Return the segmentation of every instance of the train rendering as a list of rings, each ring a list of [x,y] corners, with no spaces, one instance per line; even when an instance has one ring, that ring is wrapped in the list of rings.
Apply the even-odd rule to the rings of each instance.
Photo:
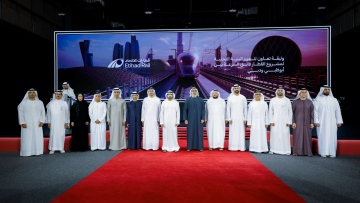
[[[200,67],[199,58],[197,54],[189,52],[185,52],[178,55],[177,58],[176,73],[178,77],[183,78],[187,77],[190,78],[196,78],[199,76],[200,72]]]

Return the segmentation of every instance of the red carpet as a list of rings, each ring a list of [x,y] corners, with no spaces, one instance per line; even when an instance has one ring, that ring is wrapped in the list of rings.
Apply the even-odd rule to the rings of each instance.
[[[179,202],[183,203],[196,202],[218,203],[223,202],[290,202],[305,202],[304,200],[248,152],[230,152],[226,150],[222,151],[215,150],[211,151],[205,150],[204,152],[194,151],[189,152],[185,151],[186,139],[179,139],[181,150],[177,153],[172,152],[164,153],[160,151],[127,150],[119,154],[57,198],[52,203],[67,202],[127,202],[131,203],[144,202]]]

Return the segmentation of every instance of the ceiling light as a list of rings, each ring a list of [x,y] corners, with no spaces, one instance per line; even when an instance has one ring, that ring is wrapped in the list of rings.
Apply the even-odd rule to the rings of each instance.
[[[149,15],[152,14],[152,11],[145,11],[145,14]]]
[[[229,12],[233,13],[237,11],[236,9],[229,9]]]
[[[58,16],[65,16],[66,14],[62,12],[60,12],[59,11]]]
[[[321,10],[325,10],[327,8],[324,6],[320,6],[316,9]]]

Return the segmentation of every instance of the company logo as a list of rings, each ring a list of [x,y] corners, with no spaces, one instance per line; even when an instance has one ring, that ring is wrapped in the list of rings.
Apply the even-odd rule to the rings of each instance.
[[[110,63],[108,66],[108,68],[119,68],[123,65],[124,61],[124,59],[116,59],[111,62]]]

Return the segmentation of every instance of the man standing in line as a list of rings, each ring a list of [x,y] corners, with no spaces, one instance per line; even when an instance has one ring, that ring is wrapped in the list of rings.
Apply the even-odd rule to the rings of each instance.
[[[101,150],[105,150],[106,148],[106,116],[107,110],[105,102],[101,101],[101,93],[96,93],[94,96],[92,101],[89,106],[90,126],[90,147],[91,151],[94,151],[98,149]]]
[[[247,111],[247,101],[245,97],[240,92],[241,88],[238,84],[234,84],[231,89],[231,93],[228,98],[227,102],[226,111],[226,119],[229,124],[229,145],[228,150],[231,151],[238,151],[236,150],[244,151],[246,150],[245,143],[245,130]]]
[[[285,90],[281,85],[275,92],[275,97],[270,100],[269,109],[270,136],[270,149],[269,153],[271,154],[276,153],[274,154],[290,155],[291,153],[290,131],[290,127],[292,123],[292,108],[290,100],[285,96]]]
[[[126,126],[125,128],[126,120],[126,113],[127,109],[126,102],[121,96],[121,92],[119,88],[114,88],[110,97],[107,104],[107,120],[110,130],[110,142],[109,149],[112,150],[121,150],[126,149]]]
[[[317,131],[318,141],[318,152],[321,157],[329,156],[332,158],[336,158],[337,142],[337,132],[338,128],[343,124],[343,121],[340,106],[338,101],[333,95],[330,86],[322,86],[317,96],[314,101],[315,110],[314,113],[314,120]]]
[[[161,106],[160,117],[160,124],[162,128],[163,134],[162,133],[163,139],[163,143],[162,148],[163,152],[178,152],[180,148],[178,143],[177,128],[177,127],[180,123],[180,109],[179,102],[175,100],[175,95],[173,91],[169,90],[165,95],[166,99],[162,102]]]
[[[126,113],[127,118],[126,118],[128,130],[128,148],[129,150],[134,149],[141,149],[142,128],[141,116],[142,102],[138,100],[139,95],[138,92],[133,92],[130,96],[130,100],[127,104],[127,115]]]
[[[55,98],[54,98],[48,103],[46,107],[47,109],[47,113],[46,117],[49,129],[50,129],[49,150],[50,150],[49,154],[54,154],[55,151],[60,151],[61,153],[65,153],[64,147],[65,139],[65,133],[66,135],[65,129],[68,128],[68,124],[70,121],[70,117],[69,112],[68,105],[62,98],[62,92],[61,90],[57,90],[54,95]]]
[[[74,101],[76,98],[76,96],[74,92],[74,89],[71,88],[68,82],[64,82],[62,86],[63,86],[63,96],[67,95],[67,97],[62,99],[66,100],[64,101],[67,101],[67,98],[68,97],[72,98]]]
[[[312,130],[314,127],[314,106],[312,100],[308,91],[306,88],[303,88],[298,91],[298,93],[296,97],[292,103],[293,119],[292,117],[293,139],[293,155],[295,156],[302,155],[313,156],[312,149]]]
[[[262,93],[260,91],[256,91],[254,94],[254,99],[249,103],[247,119],[247,124],[250,129],[250,133],[249,150],[250,152],[254,152],[261,153],[268,152],[267,135],[267,129],[269,125],[268,116],[268,106],[266,102],[264,101],[264,97]]]
[[[147,97],[143,100],[142,109],[141,114],[142,112],[142,116],[141,120],[144,127],[143,142],[143,149],[146,150],[158,150],[159,148],[159,128],[160,120],[159,115],[160,113],[161,103],[160,99],[156,96],[154,88],[150,87],[147,91],[148,97]]]
[[[190,97],[186,99],[184,105],[183,110],[183,114],[184,122],[187,126],[187,151],[193,150],[195,149],[196,150],[203,151],[204,146],[203,142],[203,125],[205,121],[205,106],[203,98],[200,97],[197,88],[193,87],[190,91]]]
[[[208,139],[209,146],[209,150],[217,149],[222,150],[224,148],[226,120],[226,104],[225,100],[221,98],[219,91],[215,89],[210,92],[211,97],[207,100],[206,105],[206,127]]]
[[[18,106],[18,113],[19,123],[21,126],[21,133],[20,152],[20,156],[26,157],[27,156],[38,155],[42,155],[44,148],[43,129],[42,127],[45,122],[45,110],[43,102],[39,100],[37,92],[35,89],[31,88],[26,93],[22,101]]]
[[[76,96],[74,92],[74,89],[71,88],[68,82],[64,82],[62,86],[63,86],[62,93],[62,98],[68,105],[69,113],[70,115],[70,110],[76,98]],[[66,133],[71,133],[72,131],[70,129],[70,123],[68,123],[67,128],[65,132]]]

